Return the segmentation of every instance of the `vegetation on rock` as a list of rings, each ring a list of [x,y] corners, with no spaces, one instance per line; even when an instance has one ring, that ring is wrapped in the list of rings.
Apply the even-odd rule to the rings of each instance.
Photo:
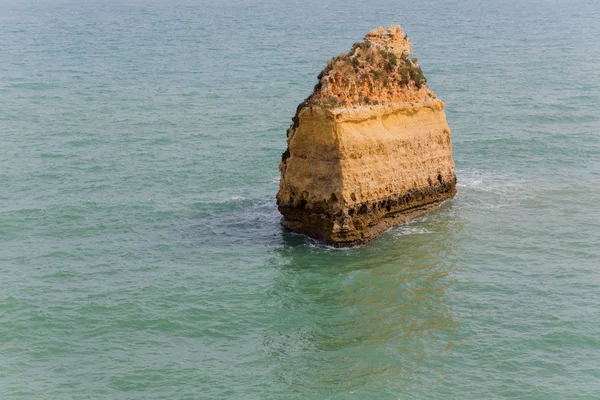
[[[426,80],[416,58],[409,58],[411,51],[410,43],[401,28],[393,26],[386,31],[381,28],[377,28],[366,35],[364,41],[353,44],[349,52],[341,54],[330,60],[318,76],[318,80],[313,92],[306,101],[306,105],[319,105],[329,108],[344,106],[381,104],[386,102],[403,101],[413,101],[419,98],[432,97],[432,92],[427,89]]]

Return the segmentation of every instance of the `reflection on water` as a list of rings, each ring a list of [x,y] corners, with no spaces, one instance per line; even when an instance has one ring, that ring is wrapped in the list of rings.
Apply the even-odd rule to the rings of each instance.
[[[365,395],[372,391],[395,393],[423,378],[419,370],[424,363],[439,364],[439,368],[427,368],[428,371],[438,371],[438,375],[426,379],[443,379],[450,371],[445,371],[443,358],[450,355],[459,325],[457,316],[453,314],[450,300],[456,267],[451,256],[461,233],[450,205],[445,205],[441,212],[432,214],[388,233],[371,245],[347,250],[335,250],[316,245],[293,235],[288,235],[282,248],[274,251],[270,263],[280,271],[270,293],[276,312],[276,323],[264,332],[264,346],[275,373],[286,387],[299,393],[339,390]]]

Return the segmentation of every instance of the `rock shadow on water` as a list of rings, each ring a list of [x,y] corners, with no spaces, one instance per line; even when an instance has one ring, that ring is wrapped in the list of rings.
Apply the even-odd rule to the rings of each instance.
[[[209,247],[214,249],[233,247],[240,249],[248,247],[252,248],[261,247],[270,247],[282,245],[282,235],[283,229],[279,223],[280,216],[276,210],[274,200],[270,199],[247,199],[241,196],[233,196],[229,199],[222,201],[206,201],[193,204],[189,206],[194,215],[191,219],[185,221],[185,225],[178,228],[184,233],[182,240],[196,246]]]
[[[457,267],[452,258],[461,234],[449,212],[417,219],[413,224],[417,233],[411,234],[407,226],[392,230],[371,245],[344,250],[311,245],[298,245],[299,237],[284,235],[284,246],[273,251],[270,262],[278,272],[269,293],[270,305],[274,310],[273,324],[264,329],[262,343],[265,362],[281,386],[301,397],[303,393],[322,394],[336,392],[354,393],[357,398],[384,394],[397,395],[410,392],[447,379],[451,374],[445,361],[454,353],[461,319],[452,309],[452,294]]]

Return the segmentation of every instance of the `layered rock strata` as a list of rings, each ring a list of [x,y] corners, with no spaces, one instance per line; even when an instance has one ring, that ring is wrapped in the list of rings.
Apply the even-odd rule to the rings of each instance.
[[[369,32],[361,43],[355,43],[350,52],[333,58],[321,73],[313,92],[298,108],[287,134],[288,147],[279,166],[281,177],[277,201],[283,225],[293,231],[305,234],[337,247],[350,246],[365,243],[375,238],[391,226],[403,223],[433,208],[456,193],[456,180],[449,129],[444,112],[444,104],[428,87],[417,60],[409,57],[412,51],[410,42],[399,26],[391,26],[385,31],[381,26]]]

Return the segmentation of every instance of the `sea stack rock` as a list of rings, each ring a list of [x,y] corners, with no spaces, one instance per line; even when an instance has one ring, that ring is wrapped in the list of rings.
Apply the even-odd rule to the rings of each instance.
[[[403,223],[435,207],[456,194],[456,178],[452,156],[451,135],[444,111],[444,103],[428,88],[417,59],[408,57],[412,51],[411,44],[400,26],[394,25],[385,30],[382,26],[370,31],[361,43],[355,43],[349,52],[333,58],[319,75],[313,93],[299,105],[287,134],[288,147],[279,166],[281,176],[277,202],[284,226],[293,231],[305,234],[337,247],[352,246],[371,241],[391,226]]]

